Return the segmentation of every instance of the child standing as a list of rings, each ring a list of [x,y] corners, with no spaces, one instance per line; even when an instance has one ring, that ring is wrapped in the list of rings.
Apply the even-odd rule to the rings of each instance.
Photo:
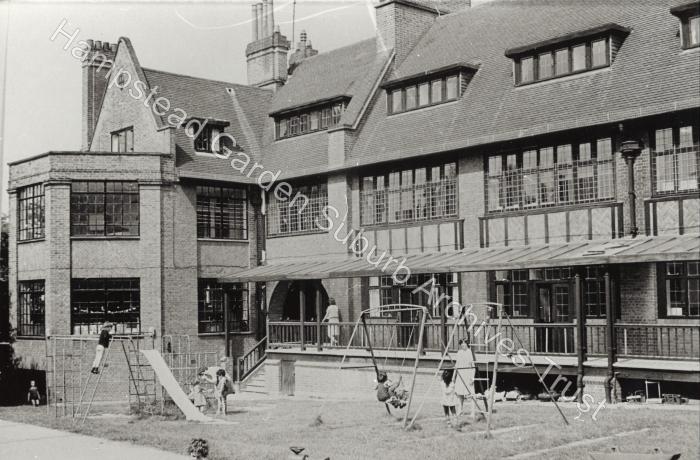
[[[91,371],[94,375],[99,373],[99,368],[104,352],[109,346],[111,338],[112,333],[112,324],[109,322],[105,322],[103,326],[99,337],[98,344],[96,348],[96,352]]]
[[[200,382],[198,380],[193,383],[193,387],[191,392],[188,397],[192,400],[195,406],[202,413],[204,413],[207,406],[207,402]]]
[[[35,381],[33,379],[31,382],[30,380],[30,385],[27,397],[28,398],[28,402],[32,404],[34,407],[38,407],[40,403],[40,396],[38,388]]]
[[[469,399],[471,403],[471,418],[475,420],[476,411],[475,390],[474,384],[475,374],[475,367],[472,350],[469,345],[469,337],[459,340],[459,349],[456,356],[455,391],[460,404],[459,414],[464,414],[464,405],[465,399]]]
[[[456,416],[456,403],[454,379],[454,369],[447,369],[443,371],[441,382],[442,392],[441,401],[443,408],[446,421],[448,425],[452,426],[452,418]]]
[[[219,369],[216,373],[216,381],[215,394],[217,401],[217,406],[216,415],[222,414],[225,415],[226,413],[227,380],[226,373],[224,369]]]

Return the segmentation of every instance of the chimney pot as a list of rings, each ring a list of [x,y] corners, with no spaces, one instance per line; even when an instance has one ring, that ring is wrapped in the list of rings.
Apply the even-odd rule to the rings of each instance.
[[[252,11],[252,41],[255,41],[259,39],[258,25],[257,8],[257,4],[253,4],[251,7]]]
[[[99,50],[102,48],[102,42],[98,40],[94,42],[95,47],[94,48],[94,49]]]

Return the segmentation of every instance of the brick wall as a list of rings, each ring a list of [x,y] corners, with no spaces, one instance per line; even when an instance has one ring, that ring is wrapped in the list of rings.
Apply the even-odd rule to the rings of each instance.
[[[376,6],[376,24],[378,35],[378,50],[382,51],[393,48],[396,55],[395,64],[400,64],[408,55],[420,38],[429,28],[437,16],[435,11],[399,2],[387,1]]]
[[[135,84],[140,78],[127,46],[119,46],[114,62],[113,69],[96,124],[90,151],[95,152],[103,151],[107,152],[111,151],[111,132],[123,129],[132,126],[134,131],[134,151],[147,152],[171,152],[171,129],[159,130],[152,108],[153,102],[158,97],[157,93],[148,100],[150,88],[143,91],[141,96]],[[130,84],[117,85],[112,82],[121,71],[131,77]]]

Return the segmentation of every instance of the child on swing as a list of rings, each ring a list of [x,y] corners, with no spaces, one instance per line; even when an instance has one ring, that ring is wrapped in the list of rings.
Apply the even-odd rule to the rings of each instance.
[[[406,405],[406,401],[408,397],[408,391],[404,389],[400,389],[399,387],[402,381],[402,377],[395,383],[391,381],[385,371],[379,371],[377,375],[377,384],[376,388],[378,401],[383,402],[386,404],[390,404],[395,408],[402,408]]]

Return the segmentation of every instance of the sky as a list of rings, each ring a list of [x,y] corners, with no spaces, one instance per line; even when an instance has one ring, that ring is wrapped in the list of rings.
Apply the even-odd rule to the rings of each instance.
[[[67,21],[64,29],[70,33],[79,30],[76,41],[91,39],[114,42],[122,35],[130,38],[142,66],[162,70],[237,83],[246,83],[245,45],[251,41],[251,0],[233,0],[213,2],[103,2],[97,3],[27,2],[0,0],[0,89],[5,84],[4,115],[0,99],[0,123],[4,123],[2,195],[2,212],[7,213],[7,163],[51,150],[80,150],[81,143],[81,65],[64,46],[67,40],[59,35],[53,42],[50,38],[63,20]],[[374,36],[374,8],[369,0],[297,0],[295,11],[295,43],[301,30],[305,29],[315,48],[323,52]],[[288,39],[292,39],[292,0],[275,0],[275,21]]]

